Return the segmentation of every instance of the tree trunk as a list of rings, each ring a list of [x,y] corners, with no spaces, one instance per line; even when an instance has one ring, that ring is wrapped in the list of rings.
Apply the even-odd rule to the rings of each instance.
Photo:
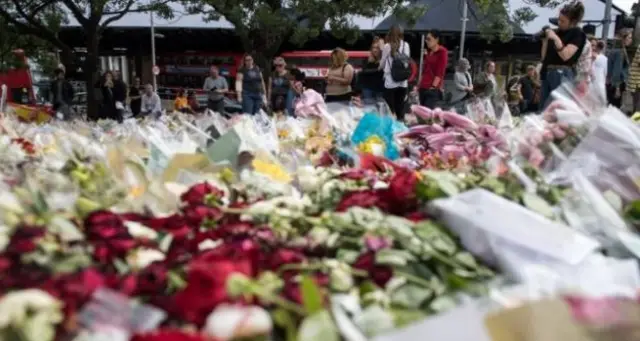
[[[95,85],[99,78],[97,74],[97,68],[99,61],[99,45],[100,37],[97,31],[97,24],[90,28],[85,28],[85,30],[87,37],[86,43],[87,53],[84,65],[84,78],[86,82],[87,106],[87,118],[91,120],[98,117],[99,102],[96,99],[96,89]]]

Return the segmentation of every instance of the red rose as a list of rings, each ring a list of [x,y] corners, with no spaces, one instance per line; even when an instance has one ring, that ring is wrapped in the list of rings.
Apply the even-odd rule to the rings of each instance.
[[[378,208],[386,212],[388,206],[387,202],[383,201],[380,195],[381,192],[377,190],[363,190],[361,191],[357,191],[346,193],[338,204],[336,208],[336,212],[342,212],[347,211],[350,207]]]
[[[161,329],[150,333],[140,334],[134,335],[131,339],[131,341],[216,341],[214,338],[200,334],[193,333],[189,333],[179,330]]]
[[[287,249],[277,249],[269,258],[269,262],[268,269],[273,271],[277,271],[281,266],[288,264],[298,264],[304,262],[307,258],[300,252],[295,250]]]
[[[124,233],[127,233],[127,229],[124,225],[122,220],[119,215],[113,213],[108,211],[95,211],[85,218],[84,225],[87,236],[89,240],[101,240],[111,238]]]
[[[390,201],[404,202],[414,200],[416,196],[415,189],[418,182],[418,178],[414,171],[406,169],[397,169],[389,183],[389,185],[386,191]]]
[[[37,241],[45,235],[45,231],[42,227],[26,226],[19,226],[12,235],[8,245],[5,250],[6,254],[12,256],[19,256],[26,253],[33,252],[37,247]]]
[[[208,206],[200,204],[201,205],[194,205],[188,206],[183,209],[184,216],[188,224],[189,224],[193,227],[200,227],[205,220],[210,221],[217,221],[223,216],[223,212],[219,208],[213,207]]]
[[[58,298],[64,302],[64,311],[67,316],[74,314],[79,309],[87,302],[88,302],[95,291],[106,284],[104,276],[94,269],[86,269],[81,272],[73,274],[64,275],[53,279],[43,285],[42,289],[48,292],[52,295]]]
[[[115,274],[109,274],[105,279],[107,287],[124,295],[129,296],[133,295],[136,291],[137,287],[137,277],[132,274],[122,276]]]
[[[206,318],[217,305],[231,300],[227,294],[226,289],[226,283],[228,278],[235,273],[241,273],[247,276],[251,276],[253,272],[252,263],[247,259],[219,260],[206,253],[193,260],[188,264],[187,279],[188,286],[174,296],[175,312],[184,320],[196,324],[200,326],[204,324]]]
[[[380,287],[384,288],[389,280],[392,278],[393,274],[391,267],[383,265],[375,265],[375,253],[370,251],[359,256],[353,266],[356,269],[367,271],[371,280]]]
[[[419,222],[425,220],[426,220],[429,218],[425,213],[421,212],[412,212],[404,215],[405,218],[414,222]]]
[[[368,178],[371,174],[371,172],[367,170],[358,168],[356,169],[352,169],[344,172],[339,175],[338,178],[342,179],[355,180],[362,180]]]
[[[223,197],[224,193],[223,191],[205,182],[193,186],[186,192],[181,195],[181,201],[188,205],[199,205],[204,204],[207,197],[213,197],[218,199]]]
[[[152,295],[160,292],[164,292],[167,286],[168,270],[165,264],[160,262],[154,262],[138,273],[137,278],[137,293],[143,295]]]

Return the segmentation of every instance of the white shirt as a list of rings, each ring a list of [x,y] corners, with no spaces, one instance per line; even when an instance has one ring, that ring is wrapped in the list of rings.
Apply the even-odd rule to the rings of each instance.
[[[408,81],[397,82],[393,81],[391,74],[391,66],[393,57],[391,55],[391,47],[389,43],[386,43],[382,50],[381,62],[383,66],[384,82],[385,88],[390,89],[401,87],[408,88]],[[401,41],[398,53],[402,53],[406,55],[406,56],[410,56],[410,47],[408,43],[404,41]]]
[[[151,95],[143,94],[141,97],[141,112],[146,113],[154,113],[154,114],[162,112],[161,101],[157,93],[153,92]]]
[[[600,87],[605,88],[606,81],[608,69],[608,58],[600,52],[592,64],[592,72],[593,82],[599,85]]]

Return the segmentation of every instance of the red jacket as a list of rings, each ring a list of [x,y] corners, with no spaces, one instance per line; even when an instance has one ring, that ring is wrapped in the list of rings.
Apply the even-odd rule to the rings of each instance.
[[[440,46],[437,50],[433,52],[429,51],[425,54],[422,71],[422,77],[420,85],[420,89],[428,89],[433,87],[434,78],[438,77],[440,81],[435,88],[444,89],[444,79],[447,63],[448,65],[448,50],[444,46]]]

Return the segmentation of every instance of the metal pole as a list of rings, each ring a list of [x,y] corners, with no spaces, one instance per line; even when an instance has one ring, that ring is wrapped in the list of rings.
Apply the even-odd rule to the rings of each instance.
[[[464,48],[466,36],[466,29],[468,18],[468,5],[467,0],[462,0],[463,2],[463,9],[461,21],[462,21],[461,27],[460,46],[460,58],[461,60],[464,56]]]
[[[420,35],[421,39],[421,46],[420,51],[421,51],[419,63],[418,78],[418,83],[417,81],[418,87],[419,87],[421,83],[423,66],[424,61],[425,49],[425,36],[426,35],[422,34]]]
[[[605,7],[603,22],[603,26],[602,33],[603,34],[602,38],[605,42],[609,40],[608,39],[609,30],[611,22],[612,0],[607,0]],[[616,33],[615,31],[614,34]]]
[[[156,56],[155,35],[155,29],[153,16],[153,12],[150,12],[150,18],[151,40],[151,52],[152,56],[151,57],[153,66],[155,67],[156,65]],[[152,73],[153,79],[153,83],[152,83],[154,91],[157,91],[157,78],[155,74],[156,73]]]

